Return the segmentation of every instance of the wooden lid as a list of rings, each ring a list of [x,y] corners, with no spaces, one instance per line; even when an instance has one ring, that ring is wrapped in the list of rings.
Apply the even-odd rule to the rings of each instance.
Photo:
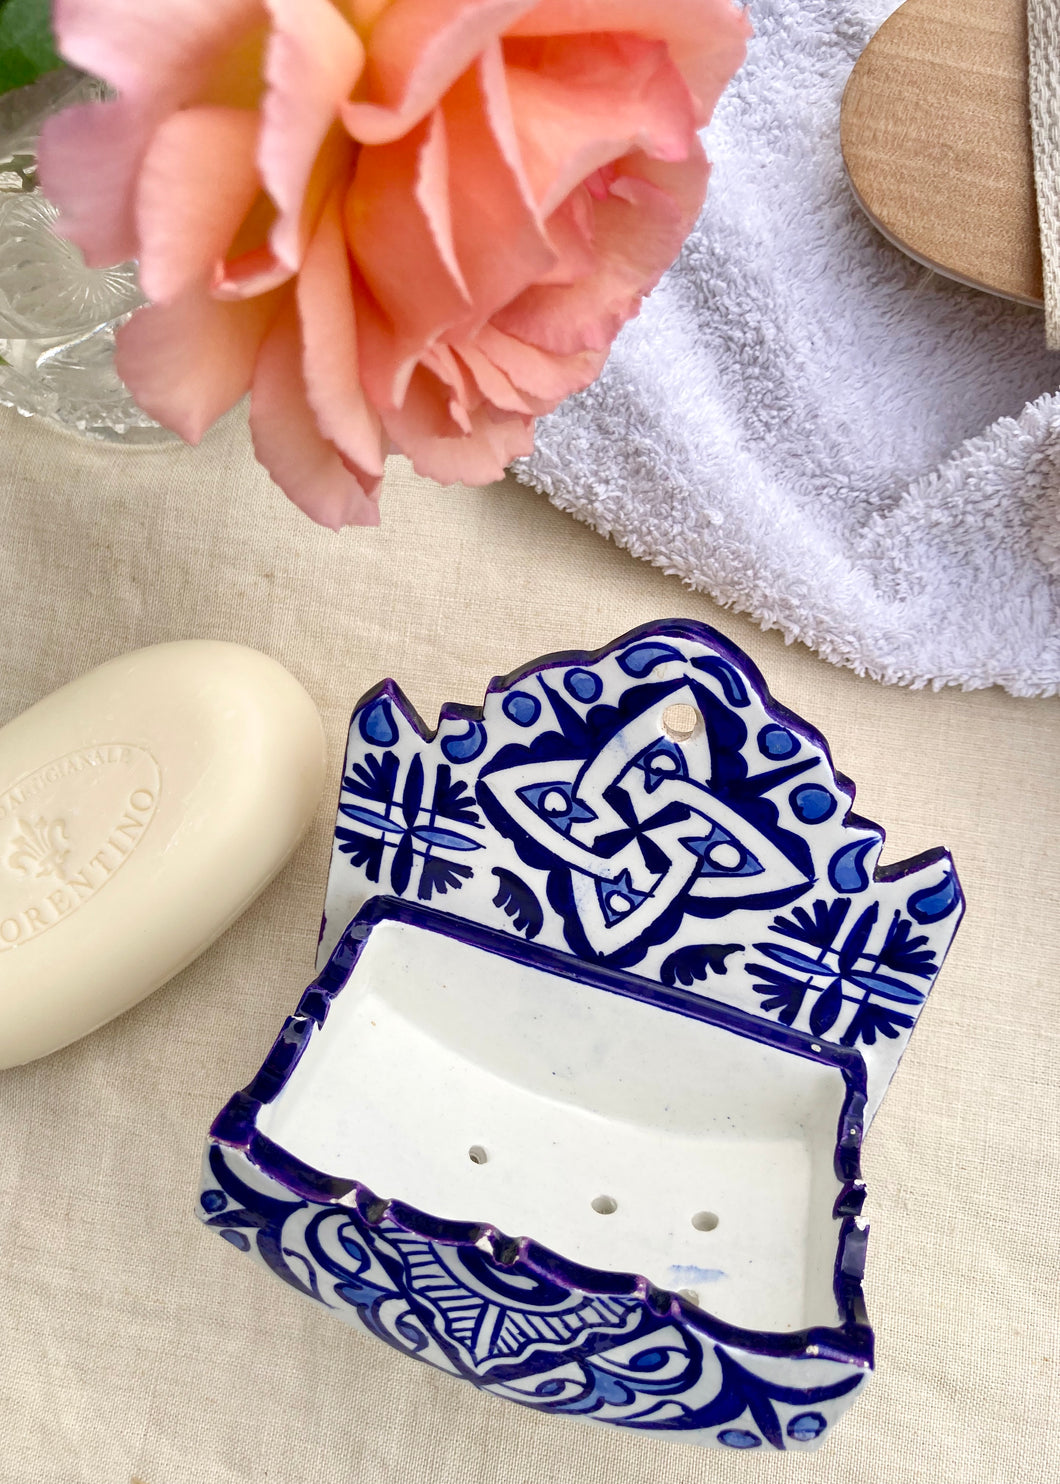
[[[1029,117],[1026,0],[906,0],[875,35],[855,65],[844,95],[841,114],[841,145],[847,169],[859,201],[877,228],[899,247],[932,269],[993,293],[1037,305],[1043,302],[1042,268]]]

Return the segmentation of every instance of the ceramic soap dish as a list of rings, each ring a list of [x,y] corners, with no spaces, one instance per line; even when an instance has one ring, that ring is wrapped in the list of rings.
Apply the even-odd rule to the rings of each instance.
[[[201,1218],[296,1289],[394,1347],[493,1393],[538,1409],[711,1447],[814,1449],[864,1387],[874,1360],[861,1286],[866,1249],[858,1150],[948,946],[964,905],[950,858],[940,849],[880,871],[881,829],[851,814],[852,785],[834,773],[823,739],[771,699],[751,662],[710,629],[680,621],[635,631],[600,653],[551,656],[490,686],[483,708],[446,707],[433,735],[389,680],[368,694],[353,713],[321,942],[320,970],[257,1075],[220,1113],[207,1139]]]

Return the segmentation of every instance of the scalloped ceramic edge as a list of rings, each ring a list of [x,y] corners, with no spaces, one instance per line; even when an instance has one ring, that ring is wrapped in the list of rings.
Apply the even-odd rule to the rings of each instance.
[[[964,911],[964,898],[948,851],[933,847],[904,862],[879,867],[884,829],[852,812],[854,784],[834,769],[826,741],[814,728],[773,699],[751,659],[712,628],[676,619],[638,627],[598,651],[551,654],[489,684],[482,708],[446,703],[432,733],[393,680],[384,680],[361,698],[351,720],[318,958],[320,967],[362,902],[379,891],[427,902],[455,915],[669,985],[680,985],[742,1010],[863,1052],[868,1078],[868,1123],[875,1115]],[[673,742],[659,730],[659,713],[672,703],[692,705],[702,720],[686,745]]]
[[[212,1125],[204,1159],[200,1218],[240,1251],[250,1252],[296,1291],[323,1304],[348,1324],[497,1396],[547,1412],[702,1446],[813,1450],[865,1387],[873,1362],[873,1337],[865,1316],[862,1287],[867,1229],[858,1217],[865,1196],[859,1161],[865,1093],[864,1062],[856,1051],[834,1047],[680,990],[671,990],[396,899],[375,898],[348,927],[318,978],[308,987],[251,1084],[231,1099]],[[840,1188],[831,1213],[835,1224],[832,1289],[840,1323],[787,1332],[754,1331],[729,1324],[636,1274],[599,1270],[573,1262],[527,1237],[511,1238],[492,1224],[438,1219],[398,1200],[380,1199],[359,1180],[327,1174],[296,1157],[260,1130],[263,1112],[273,1106],[351,979],[373,930],[394,921],[443,935],[602,991],[656,1006],[840,1071],[846,1089],[835,1137],[832,1162]]]

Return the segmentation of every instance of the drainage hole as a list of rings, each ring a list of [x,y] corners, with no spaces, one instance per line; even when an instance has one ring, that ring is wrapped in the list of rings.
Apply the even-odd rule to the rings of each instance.
[[[662,714],[661,723],[664,734],[671,740],[677,742],[685,742],[693,735],[700,721],[699,714],[694,707],[681,703],[675,703],[666,707]]]
[[[706,1232],[714,1230],[719,1225],[719,1218],[714,1212],[704,1210],[694,1214],[691,1219],[692,1225],[696,1230]]]
[[[488,1156],[487,1152],[483,1146],[476,1144],[470,1147],[468,1151],[469,1160],[477,1165],[484,1165],[488,1160]]]
[[[608,1195],[600,1195],[591,1200],[591,1207],[596,1213],[604,1215],[613,1214],[617,1209],[617,1201],[612,1197]]]

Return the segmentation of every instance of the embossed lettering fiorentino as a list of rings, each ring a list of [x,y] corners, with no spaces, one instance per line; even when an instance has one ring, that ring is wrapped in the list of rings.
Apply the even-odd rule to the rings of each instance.
[[[144,748],[124,743],[110,743],[69,752],[0,789],[0,953],[29,943],[84,904],[108,883],[143,839],[156,813],[161,786],[161,773],[156,759]]]

